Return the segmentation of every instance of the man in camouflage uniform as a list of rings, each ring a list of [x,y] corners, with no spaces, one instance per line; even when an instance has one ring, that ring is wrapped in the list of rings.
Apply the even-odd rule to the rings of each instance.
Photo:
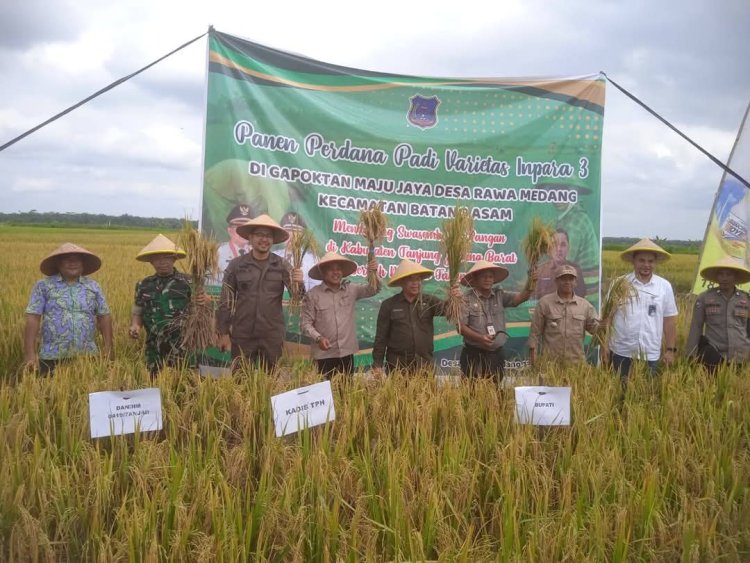
[[[137,283],[129,333],[132,338],[137,338],[143,326],[146,330],[145,358],[150,373],[153,378],[164,365],[175,366],[183,358],[181,317],[186,313],[191,297],[191,288],[188,276],[177,271],[174,266],[176,260],[184,257],[186,253],[176,247],[174,243],[162,235],[159,235],[137,255],[136,260],[150,262],[154,268],[155,274],[147,277]]]

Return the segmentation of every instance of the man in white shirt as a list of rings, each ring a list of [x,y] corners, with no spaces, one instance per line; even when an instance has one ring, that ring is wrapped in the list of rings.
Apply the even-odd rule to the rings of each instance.
[[[622,259],[633,264],[634,271],[626,275],[637,294],[615,312],[612,330],[609,341],[610,359],[613,369],[625,381],[628,375],[633,359],[641,359],[647,362],[650,373],[654,376],[664,344],[664,363],[670,365],[674,361],[676,350],[676,322],[678,313],[671,283],[654,273],[656,264],[668,260],[671,255],[649,239],[643,239],[621,254]]]

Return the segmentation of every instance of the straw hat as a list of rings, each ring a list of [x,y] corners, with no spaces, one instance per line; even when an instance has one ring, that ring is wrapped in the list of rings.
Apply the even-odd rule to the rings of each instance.
[[[336,263],[340,263],[343,271],[342,276],[347,277],[356,271],[358,265],[353,260],[346,258],[334,252],[328,252],[320,259],[318,263],[311,268],[308,273],[310,278],[319,281],[323,279],[323,272],[321,271],[321,267],[327,264]]]
[[[498,283],[508,277],[509,271],[505,268],[494,264],[485,260],[480,260],[474,264],[471,268],[465,275],[461,281],[461,284],[465,286],[470,286],[471,280],[475,274],[477,274],[483,271],[490,270],[494,275],[494,283]]]
[[[433,271],[407,259],[403,259],[400,263],[387,285],[391,287],[398,284],[398,282],[412,275],[419,275],[423,281],[433,275]]]
[[[714,265],[705,267],[700,271],[700,275],[705,279],[718,284],[717,275],[720,269],[725,269],[732,270],[735,275],[735,283],[740,285],[750,282],[750,270],[741,262],[727,256],[717,261]]]
[[[152,256],[164,254],[174,255],[176,259],[180,259],[186,257],[186,252],[183,250],[178,248],[175,243],[162,234],[159,234],[147,245],[140,251],[136,257],[136,260],[144,262],[150,262]]]
[[[75,254],[80,255],[83,261],[83,270],[82,275],[89,275],[97,271],[101,266],[101,259],[94,254],[82,247],[71,243],[64,243],[40,262],[40,269],[43,274],[50,276],[57,274],[59,270],[57,262],[58,257],[71,254]]]
[[[644,238],[621,253],[620,258],[627,262],[633,262],[634,254],[638,252],[651,252],[656,254],[656,262],[664,262],[670,259],[671,255],[666,251],[648,238]]]
[[[285,230],[269,216],[267,214],[263,214],[253,219],[251,219],[238,226],[236,230],[238,235],[248,240],[253,230],[262,227],[271,230],[274,244],[284,242],[290,237],[289,233]]]

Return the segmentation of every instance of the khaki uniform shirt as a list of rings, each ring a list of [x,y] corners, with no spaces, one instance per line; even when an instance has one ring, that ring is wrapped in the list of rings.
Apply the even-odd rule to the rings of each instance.
[[[700,294],[695,303],[687,344],[687,350],[689,354],[696,354],[700,336],[705,333],[707,339],[725,359],[732,361],[746,361],[750,356],[750,294],[738,289],[728,300],[717,288],[713,288]]]
[[[585,359],[583,347],[585,331],[591,333],[596,330],[598,323],[596,312],[592,304],[580,297],[575,295],[570,299],[562,299],[556,292],[544,296],[540,299],[535,309],[530,329],[529,344],[529,349],[538,349],[541,339],[542,347],[542,353],[547,357],[567,361],[581,361]]]
[[[496,332],[496,336],[491,350],[496,350],[502,347],[507,340],[505,317],[505,308],[511,306],[518,294],[514,292],[506,292],[498,288],[493,288],[488,298],[470,289],[464,296],[465,303],[460,320],[461,324],[466,326],[481,335],[488,335],[488,324],[492,324]],[[465,345],[472,346],[471,341],[467,342],[464,338]]]
[[[401,366],[409,368],[432,363],[433,359],[433,347],[434,325],[433,320],[435,316],[444,316],[445,303],[433,296],[423,294],[412,303],[405,299],[403,292],[399,293],[383,301],[379,311],[374,345],[372,354],[374,367],[383,367],[384,359],[390,368]]]
[[[356,301],[376,294],[380,288],[373,289],[367,284],[354,284],[346,280],[338,288],[332,289],[323,283],[314,287],[307,292],[304,299],[300,322],[302,332],[315,341],[322,337],[327,338],[331,345],[330,349],[325,351],[315,344],[311,345],[313,359],[341,358],[354,354],[359,350],[355,323]]]
[[[231,260],[224,273],[221,296],[217,317],[217,330],[219,334],[231,334],[232,343],[246,354],[251,350],[261,347],[267,350],[280,353],[286,330],[282,307],[282,301],[285,287],[291,289],[290,271],[292,266],[285,260],[271,252],[267,260],[259,261],[254,258],[252,252]]]

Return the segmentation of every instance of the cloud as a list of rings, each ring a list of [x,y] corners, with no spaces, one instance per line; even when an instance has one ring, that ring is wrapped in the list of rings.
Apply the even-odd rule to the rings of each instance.
[[[745,0],[669,0],[656,4],[647,0],[550,3],[542,0],[466,1],[451,7],[387,0],[366,8],[341,0],[317,4],[246,4],[219,0],[212,2],[129,0],[117,3],[27,0],[0,4],[0,66],[4,81],[0,97],[0,144],[119,78],[146,65],[214,24],[219,30],[335,64],[378,71],[433,76],[564,76],[603,71],[725,161],[750,97],[750,74],[745,72],[750,44],[750,11]],[[0,154],[0,175],[9,189],[0,190],[0,210],[28,209],[178,216],[199,206],[206,47],[204,38]],[[722,170],[609,84],[605,111],[602,176],[605,235],[701,237]]]

